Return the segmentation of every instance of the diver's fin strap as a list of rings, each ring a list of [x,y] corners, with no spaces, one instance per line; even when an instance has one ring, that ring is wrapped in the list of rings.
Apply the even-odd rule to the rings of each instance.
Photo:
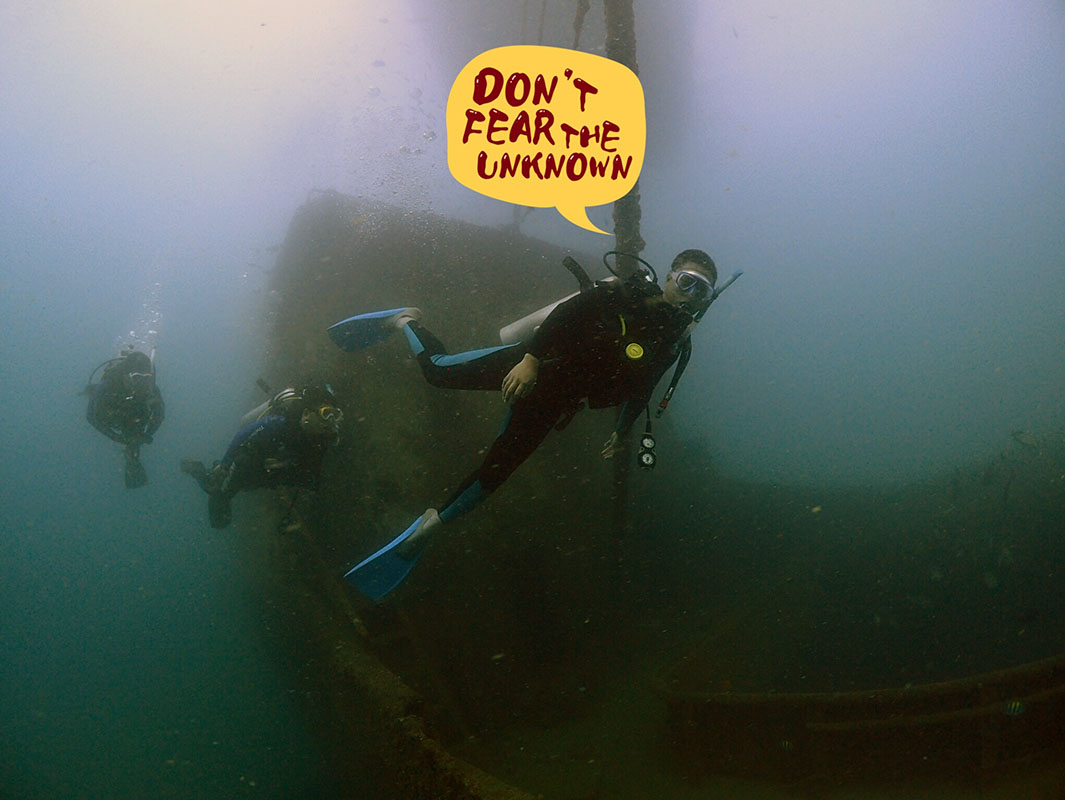
[[[681,350],[675,370],[669,386],[662,399],[656,412],[656,417],[661,417],[667,408],[671,400],[677,385],[690,359],[692,350],[691,338],[689,334],[681,345]]]

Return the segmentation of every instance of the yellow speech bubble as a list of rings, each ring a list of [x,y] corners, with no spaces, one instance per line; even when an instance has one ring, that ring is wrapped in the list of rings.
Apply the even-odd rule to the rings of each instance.
[[[589,221],[585,208],[612,202],[626,194],[636,182],[642,167],[646,142],[645,100],[637,75],[620,63],[600,56],[569,49],[541,46],[508,46],[485,51],[470,61],[457,76],[449,95],[446,111],[448,166],[454,178],[468,188],[501,201],[534,207],[556,207],[563,217],[583,229],[606,234]]]

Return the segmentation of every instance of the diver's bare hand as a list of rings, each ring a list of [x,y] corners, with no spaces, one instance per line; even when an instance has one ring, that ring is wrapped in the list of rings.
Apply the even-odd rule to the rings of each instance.
[[[616,454],[619,449],[619,437],[617,432],[613,432],[608,440],[604,444],[601,455],[604,459],[611,459]]]
[[[537,381],[539,366],[539,360],[530,354],[526,354],[521,361],[510,370],[503,380],[501,389],[504,402],[510,403],[529,394],[534,387]]]

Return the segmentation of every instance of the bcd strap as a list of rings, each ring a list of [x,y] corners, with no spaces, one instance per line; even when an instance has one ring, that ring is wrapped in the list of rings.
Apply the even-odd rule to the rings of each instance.
[[[689,334],[681,345],[681,350],[675,370],[669,386],[662,399],[656,412],[656,417],[661,417],[668,406],[677,385],[690,359],[692,350],[691,338]]]

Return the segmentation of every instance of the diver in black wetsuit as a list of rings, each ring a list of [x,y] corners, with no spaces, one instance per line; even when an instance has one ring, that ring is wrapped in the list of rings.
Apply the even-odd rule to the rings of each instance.
[[[233,437],[222,460],[208,470],[200,461],[182,460],[180,469],[194,478],[208,495],[208,514],[212,528],[225,528],[231,521],[231,499],[239,491],[280,486],[317,489],[321,468],[328,447],[337,443],[343,415],[329,386],[310,386],[299,390],[285,389],[247,416],[252,417]]]
[[[602,457],[613,458],[621,437],[645,409],[659,380],[690,344],[690,332],[715,295],[716,268],[711,258],[701,250],[685,250],[673,260],[664,290],[644,280],[633,286],[616,281],[598,283],[554,308],[530,341],[448,356],[443,345],[419,323],[420,311],[406,308],[389,322],[403,331],[429,383],[446,388],[501,390],[505,401],[511,404],[506,422],[480,465],[438,511],[429,508],[416,523],[414,531],[396,549],[405,558],[415,558],[433,530],[470,510],[501,485],[539,445],[551,429],[577,412],[586,400],[591,408],[622,406],[615,429],[603,447]]]
[[[136,488],[147,484],[147,475],[139,459],[140,445],[150,443],[164,419],[165,407],[157,385],[154,364],[148,355],[130,348],[117,357],[101,364],[94,370],[84,391],[89,398],[86,416],[91,425],[112,440],[124,446],[125,464],[125,484],[127,488]],[[102,367],[103,371],[99,382],[93,384],[93,378]]]

